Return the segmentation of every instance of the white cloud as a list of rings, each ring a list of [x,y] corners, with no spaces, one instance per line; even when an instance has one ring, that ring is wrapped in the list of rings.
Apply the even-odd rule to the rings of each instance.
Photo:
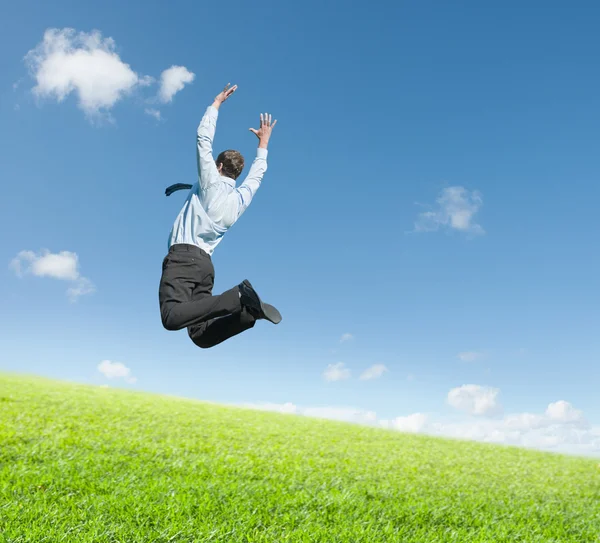
[[[130,368],[129,368],[120,362],[113,362],[108,360],[104,360],[99,364],[97,368],[106,378],[110,379],[114,379],[123,378],[126,382],[130,383],[134,383],[138,380],[132,376]]]
[[[45,31],[42,41],[25,56],[25,63],[35,82],[33,94],[40,99],[52,99],[60,103],[72,95],[76,96],[78,106],[91,121],[103,118],[111,120],[110,112],[119,101],[134,94],[137,90],[155,84],[155,79],[151,76],[139,74],[127,63],[122,60],[117,50],[115,42],[112,38],[102,36],[101,32],[95,30],[89,33],[77,31],[71,28],[58,29],[52,28]],[[194,80],[195,75],[182,66],[172,66],[162,72],[157,97],[146,101],[147,104],[158,101],[165,103],[171,102],[175,94]],[[160,120],[160,111],[149,106],[144,112]]]
[[[499,419],[479,419],[454,422],[434,421],[424,421],[418,431],[425,434],[510,445],[556,452],[600,456],[600,426],[592,426],[583,417],[582,413],[567,402],[560,401],[549,405],[544,414],[520,413],[507,415]],[[418,413],[401,419],[409,420]]]
[[[39,277],[47,277],[71,282],[71,286],[67,291],[67,295],[71,301],[76,301],[80,296],[95,292],[95,285],[87,278],[80,275],[78,256],[75,252],[63,251],[56,253],[52,253],[46,249],[37,255],[34,251],[24,250],[19,253],[10,263],[10,268],[15,272],[18,277],[24,277],[27,273]]]
[[[161,113],[159,110],[152,108],[145,108],[145,113],[153,117],[159,122],[162,118]]]
[[[77,33],[73,28],[47,29],[41,42],[25,56],[25,61],[36,82],[33,92],[38,97],[55,99],[59,102],[63,101],[72,93],[77,94],[78,106],[91,118],[107,112],[120,100],[133,92],[136,88],[151,84],[152,78],[140,75],[133,71],[129,65],[121,60],[113,38],[103,38],[99,31]]]
[[[191,83],[195,78],[195,74],[189,71],[183,66],[172,66],[162,72],[160,80],[160,87],[158,95],[159,99],[164,103],[168,103],[171,102],[175,94],[184,88],[185,85]]]
[[[461,361],[468,362],[474,362],[483,358],[484,354],[480,352],[474,351],[468,351],[466,352],[462,352],[457,355],[457,356]]]
[[[398,417],[388,423],[387,421],[382,421],[382,426],[387,427],[404,432],[413,432],[413,433],[422,431],[425,427],[428,421],[427,415],[420,413],[416,413],[402,417]]]
[[[67,251],[63,251],[55,254],[45,251],[39,256],[32,251],[21,251],[10,264],[17,275],[21,277],[28,272],[39,277],[49,277],[61,280],[75,280],[79,277],[78,266],[78,254]]]
[[[328,365],[327,369],[324,371],[323,376],[326,381],[337,381],[349,379],[351,375],[351,371],[347,368],[345,366],[343,362]]]
[[[385,365],[381,364],[376,364],[363,372],[360,377],[361,380],[369,380],[376,379],[382,376],[385,372],[389,371]]]
[[[353,335],[349,333],[346,333],[342,335],[340,339],[340,343],[342,343],[353,340],[354,338],[354,336]]]
[[[457,410],[463,411],[473,415],[494,415],[501,412],[502,408],[498,401],[499,389],[472,384],[468,384],[453,389],[449,391],[447,399],[448,403]]]
[[[453,186],[443,190],[436,201],[437,206],[435,210],[420,213],[415,223],[415,232],[430,232],[445,228],[473,234],[484,234],[483,228],[474,221],[474,217],[481,207],[483,202],[481,194],[477,191],[470,192],[462,186]]]
[[[278,404],[274,403],[246,404],[243,407],[318,418],[323,418],[380,427],[401,432],[419,433],[436,436],[487,442],[524,447],[557,452],[600,456],[600,426],[592,426],[584,418],[582,412],[574,408],[569,402],[559,401],[549,405],[544,414],[524,413],[510,414],[496,419],[476,417],[463,420],[450,420],[436,419],[423,413],[415,413],[390,420],[379,419],[374,411],[345,407],[326,406],[318,407],[300,407],[291,403]]]
[[[585,422],[582,411],[575,409],[569,402],[563,401],[559,401],[548,405],[546,412],[546,416],[551,420],[566,423],[578,423]]]

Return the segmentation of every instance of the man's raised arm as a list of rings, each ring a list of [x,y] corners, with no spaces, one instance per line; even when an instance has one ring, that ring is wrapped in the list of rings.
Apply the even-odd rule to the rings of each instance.
[[[250,204],[260,185],[267,168],[268,145],[272,130],[278,120],[272,121],[270,113],[260,114],[260,129],[249,129],[259,138],[259,143],[255,160],[253,162],[249,172],[242,184],[229,194],[227,199],[223,216],[224,227],[228,228],[234,224],[244,212]]]
[[[197,153],[199,184],[201,189],[205,189],[211,184],[219,179],[219,173],[213,156],[212,149],[219,109],[222,103],[234,93],[237,88],[235,84],[231,89],[228,83],[222,92],[216,96],[212,105],[208,107],[197,129]]]

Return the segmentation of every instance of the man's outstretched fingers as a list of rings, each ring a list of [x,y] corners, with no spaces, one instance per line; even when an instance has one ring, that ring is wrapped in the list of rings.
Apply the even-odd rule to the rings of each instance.
[[[231,96],[237,89],[237,84],[231,87],[229,82],[223,89],[215,98],[214,104],[217,108]]]
[[[259,129],[249,128],[249,132],[250,131],[258,137],[265,146],[269,139],[273,128],[277,122],[277,120],[273,120],[272,114],[267,112],[259,114],[260,122]]]
[[[234,86],[228,89],[226,87],[226,97],[228,97],[236,91],[237,87],[237,85],[234,85]]]

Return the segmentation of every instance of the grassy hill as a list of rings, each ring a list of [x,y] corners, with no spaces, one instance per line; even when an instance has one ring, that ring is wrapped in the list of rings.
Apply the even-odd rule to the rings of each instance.
[[[600,542],[600,470],[596,461],[488,445],[430,438],[341,423],[213,405],[190,400],[49,381],[36,378],[0,375],[0,542],[172,542],[366,542]]]

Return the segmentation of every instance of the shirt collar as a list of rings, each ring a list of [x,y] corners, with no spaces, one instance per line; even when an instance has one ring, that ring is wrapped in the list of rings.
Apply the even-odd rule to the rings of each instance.
[[[236,182],[232,178],[222,175],[221,176],[221,180],[233,187],[237,186],[236,185]]]

